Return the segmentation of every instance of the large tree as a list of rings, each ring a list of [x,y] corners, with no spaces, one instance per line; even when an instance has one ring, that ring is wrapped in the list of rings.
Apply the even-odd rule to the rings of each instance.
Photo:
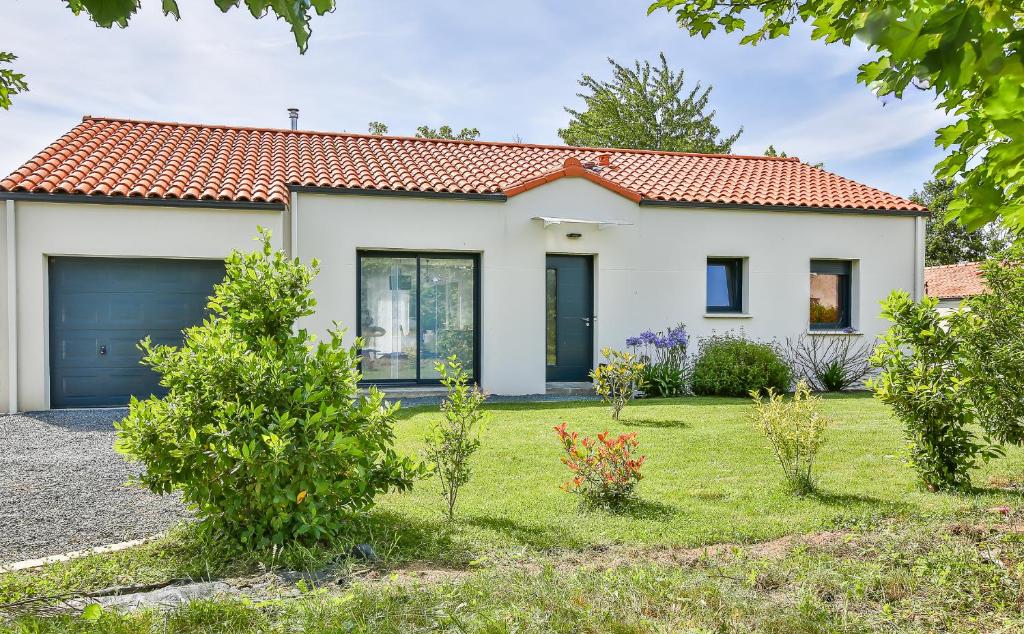
[[[586,92],[578,93],[587,106],[582,111],[566,108],[571,117],[569,125],[557,132],[567,144],[580,146],[634,148],[713,153],[728,153],[743,129],[722,139],[719,128],[714,124],[715,110],[707,110],[712,87],[703,88],[699,82],[689,91],[684,91],[684,71],[672,72],[663,53],[659,54],[659,65],[637,61],[630,67],[620,65],[612,59],[608,60],[613,70],[611,81],[603,81],[584,74],[579,82]]]
[[[857,79],[878,94],[901,97],[908,88],[934,91],[942,108],[956,119],[953,124],[937,130],[936,144],[949,152],[935,168],[936,178],[962,178],[957,190],[961,195],[951,202],[948,212],[973,230],[999,218],[1018,231],[1024,230],[1024,96],[1024,6],[1021,0],[999,2],[990,0],[742,0],[655,0],[648,8],[649,14],[662,8],[674,14],[679,25],[691,34],[706,37],[717,28],[744,34],[741,44],[753,44],[788,35],[793,24],[800,22],[812,25],[811,38],[848,45],[858,37],[879,57],[862,65]]]
[[[955,181],[947,179],[932,179],[923,184],[921,191],[913,192],[911,199],[918,203],[928,207],[933,217],[927,222],[926,241],[926,264],[930,266],[952,264],[968,261],[980,261],[1004,251],[1008,245],[1008,241],[1005,230],[995,223],[991,223],[976,230],[969,230],[955,220],[946,220],[945,215],[950,205],[957,198]]]
[[[335,9],[336,0],[213,0],[216,6],[223,12],[244,6],[254,18],[258,19],[272,13],[289,24],[300,53],[306,52],[311,31],[310,22],[313,12],[320,16]],[[63,0],[68,8],[76,15],[87,15],[98,27],[109,28],[114,26],[125,27],[141,6],[141,0]],[[23,74],[16,73],[11,69],[0,68],[0,108],[9,109],[12,95],[27,91],[28,87]],[[177,0],[160,0],[163,13],[180,20],[180,13]],[[8,64],[17,58],[13,53],[0,51],[0,65]]]

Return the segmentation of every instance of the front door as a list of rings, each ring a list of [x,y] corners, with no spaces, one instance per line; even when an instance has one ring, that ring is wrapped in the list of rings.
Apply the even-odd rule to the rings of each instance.
[[[547,381],[589,381],[589,374],[593,366],[593,333],[594,329],[593,294],[593,259],[589,256],[561,255],[548,255],[546,267],[546,339]]]

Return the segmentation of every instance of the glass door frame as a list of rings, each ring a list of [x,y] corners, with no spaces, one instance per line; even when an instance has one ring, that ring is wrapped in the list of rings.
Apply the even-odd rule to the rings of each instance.
[[[476,252],[363,249],[356,249],[356,335],[362,337],[362,262],[364,257],[395,258],[415,258],[416,262],[416,360],[415,362],[417,379],[381,379],[360,381],[359,386],[382,385],[398,386],[407,385],[440,385],[440,379],[425,379],[419,378],[421,374],[422,324],[421,313],[422,259],[450,259],[473,260],[473,355],[470,380],[477,384],[481,384],[481,280],[480,253]]]

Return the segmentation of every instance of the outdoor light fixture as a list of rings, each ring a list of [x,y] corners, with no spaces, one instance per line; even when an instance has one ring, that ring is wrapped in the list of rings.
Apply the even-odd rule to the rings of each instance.
[[[578,239],[582,237],[582,234],[573,232],[574,233],[568,233],[567,232],[566,237],[573,240]]]

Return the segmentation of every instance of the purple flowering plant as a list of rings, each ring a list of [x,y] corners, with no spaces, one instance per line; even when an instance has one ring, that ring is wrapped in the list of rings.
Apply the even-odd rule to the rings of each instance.
[[[684,324],[679,324],[664,331],[655,332],[647,330],[634,337],[627,337],[626,344],[646,365],[659,365],[666,364],[681,367],[685,359],[689,337]]]

